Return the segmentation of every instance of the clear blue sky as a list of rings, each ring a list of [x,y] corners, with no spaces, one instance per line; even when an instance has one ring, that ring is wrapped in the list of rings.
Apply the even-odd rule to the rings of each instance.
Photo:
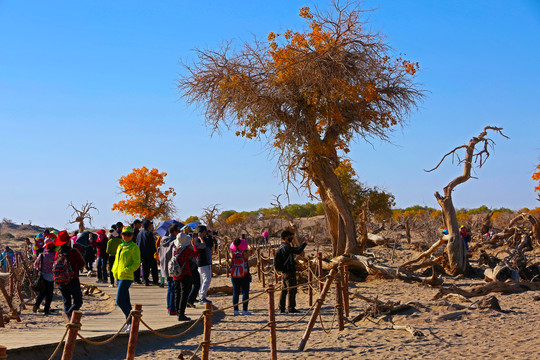
[[[227,132],[211,137],[199,110],[186,105],[176,91],[175,80],[183,70],[179,62],[194,59],[193,48],[216,48],[225,40],[235,39],[235,45],[252,39],[252,35],[265,39],[270,31],[281,32],[288,28],[299,29],[304,24],[298,16],[299,7],[315,4],[302,1],[30,1],[0,0],[0,147],[2,158],[0,181],[0,218],[64,228],[71,214],[66,204],[92,201],[100,211],[93,224],[102,227],[127,217],[109,210],[120,198],[117,180],[136,167],[146,166],[168,172],[167,185],[177,189],[178,218],[201,214],[201,208],[218,202],[222,209],[250,210],[269,206],[274,194],[284,193],[274,162],[260,143],[242,140]],[[382,32],[397,53],[422,65],[418,79],[427,93],[424,103],[410,117],[406,126],[395,130],[390,143],[356,141],[350,154],[362,181],[385,188],[395,194],[398,208],[418,204],[437,207],[432,193],[440,190],[462,170],[448,162],[435,174],[422,171],[435,165],[443,154],[478,134],[485,125],[502,126],[510,140],[494,135],[496,145],[487,164],[475,174],[478,178],[458,187],[454,195],[455,207],[538,207],[531,174],[540,159],[539,72],[540,58],[540,2],[536,0],[497,1],[411,0],[365,0],[365,9],[378,9],[368,14],[371,28]],[[304,194],[292,195],[291,202],[307,202]],[[314,2],[321,8],[328,7],[329,1]]]

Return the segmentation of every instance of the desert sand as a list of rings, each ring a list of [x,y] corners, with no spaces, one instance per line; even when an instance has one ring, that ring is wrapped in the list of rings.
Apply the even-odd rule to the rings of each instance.
[[[367,317],[355,323],[346,323],[344,332],[338,331],[334,315],[335,291],[333,286],[322,310],[322,318],[327,334],[318,320],[303,353],[297,350],[310,316],[306,317],[296,325],[277,331],[278,359],[456,359],[471,358],[494,359],[536,359],[540,350],[540,297],[538,292],[530,291],[517,294],[492,293],[499,301],[501,311],[490,309],[478,309],[474,304],[480,297],[467,300],[454,297],[447,299],[453,303],[465,306],[465,310],[442,305],[433,299],[439,288],[423,284],[377,278],[370,276],[363,282],[350,281],[350,294],[357,293],[369,298],[411,304],[412,308],[404,312],[387,316]],[[249,308],[253,315],[233,316],[232,308],[216,316],[212,328],[212,342],[221,342],[243,336],[265,325],[268,320],[268,298],[265,294],[249,302]],[[137,359],[176,359],[183,353],[187,359],[202,339],[202,326],[197,326],[188,334],[183,337],[171,340],[154,337],[141,342],[137,350]],[[210,359],[266,359],[270,357],[270,337],[268,328],[244,339],[227,344],[211,346]],[[383,245],[367,250],[380,262],[390,266],[397,266],[419,253],[412,246],[404,242],[394,250]],[[63,318],[58,314],[47,317],[25,311],[22,323],[10,322],[0,333],[13,330],[31,338],[32,329],[47,323],[56,323],[63,328]],[[86,302],[84,312],[112,307],[110,300],[97,296]],[[475,279],[467,278],[460,279],[444,276],[444,286],[454,285],[461,287],[484,282],[479,278]],[[231,295],[214,294],[210,297],[216,310],[232,304]],[[352,299],[350,303],[350,320],[360,313],[368,306],[364,300]],[[279,326],[291,324],[300,318],[302,314],[278,314],[276,319]],[[101,353],[96,349],[95,355],[84,358],[111,359],[126,357],[124,351]],[[298,309],[304,312],[308,309],[307,289],[303,288],[297,295]],[[230,285],[230,280],[223,274],[212,279],[212,287]],[[393,325],[413,326],[423,336],[414,336],[406,331],[393,329]],[[252,293],[256,294],[263,289],[255,274],[252,283]],[[165,289],[152,286],[152,291],[165,300]],[[196,311],[189,313],[193,320],[203,309],[199,305]],[[133,287],[132,291],[149,291],[143,287]],[[54,307],[60,310],[61,304],[56,297]],[[307,254],[313,254],[315,247],[309,246]],[[95,282],[95,278],[90,278],[87,282]],[[539,259],[538,253],[530,254]]]

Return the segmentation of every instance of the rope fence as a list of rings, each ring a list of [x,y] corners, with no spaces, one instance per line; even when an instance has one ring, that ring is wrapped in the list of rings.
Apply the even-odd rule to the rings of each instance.
[[[102,346],[110,343],[119,336],[130,323],[129,339],[126,360],[134,359],[140,323],[153,334],[162,338],[172,339],[181,337],[191,332],[204,319],[203,341],[199,342],[198,346],[189,359],[194,359],[197,353],[202,350],[201,360],[208,360],[210,347],[239,341],[254,335],[269,327],[270,332],[271,360],[277,360],[276,330],[286,329],[299,324],[311,314],[307,327],[298,350],[303,351],[315,324],[318,320],[323,331],[328,334],[334,329],[336,317],[340,326],[339,331],[343,330],[343,306],[344,298],[349,296],[343,291],[346,287],[344,283],[347,279],[343,276],[337,276],[343,274],[343,267],[340,274],[334,269],[326,276],[317,275],[310,266],[306,270],[312,274],[312,281],[288,287],[280,286],[276,287],[272,284],[248,299],[223,308],[213,309],[211,304],[205,304],[205,309],[198,319],[193,322],[187,329],[178,334],[168,335],[155,330],[142,319],[142,305],[135,303],[135,309],[131,311],[121,328],[113,335],[104,341],[94,341],[86,338],[79,333],[82,326],[80,320],[82,315],[81,311],[74,311],[70,320],[66,325],[66,329],[60,341],[56,346],[49,360],[54,359],[65,342],[62,359],[68,360],[72,359],[77,337],[87,344],[98,346]],[[260,327],[246,334],[232,339],[216,341],[211,341],[212,315],[238,306],[264,295],[268,293],[269,303],[269,321]],[[280,291],[305,288],[314,289],[323,282],[318,299],[312,305],[310,300],[310,307],[305,313],[293,322],[285,325],[278,325],[275,319],[275,313],[274,292]],[[336,302],[329,328],[325,325],[322,318],[321,310],[332,282],[336,283]]]

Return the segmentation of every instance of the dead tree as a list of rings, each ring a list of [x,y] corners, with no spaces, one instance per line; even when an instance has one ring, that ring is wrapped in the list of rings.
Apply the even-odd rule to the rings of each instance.
[[[470,139],[469,143],[457,147],[447,153],[433,169],[425,171],[430,172],[436,170],[448,156],[457,157],[458,165],[463,164],[463,174],[452,180],[444,189],[444,197],[438,192],[434,193],[437,200],[442,209],[444,222],[448,231],[448,244],[445,250],[448,257],[449,262],[447,271],[453,275],[465,273],[469,269],[469,265],[464,242],[460,235],[456,212],[452,199],[452,192],[455,187],[465,182],[471,178],[471,172],[474,162],[480,169],[490,156],[488,148],[494,145],[494,141],[487,137],[487,131],[492,130],[507,138],[502,132],[502,128],[490,126],[486,126],[479,135]],[[461,149],[465,149],[465,156],[462,160],[457,152]],[[483,147],[478,151],[474,148],[479,144],[483,144]]]
[[[536,217],[530,214],[525,213],[521,213],[523,214],[520,214],[516,217],[510,222],[509,227],[511,227],[520,221],[528,221],[531,225],[532,234],[532,238],[539,244],[540,244],[540,220]]]
[[[94,210],[99,212],[93,203],[87,201],[81,208],[80,210],[75,207],[71,201],[68,205],[68,209],[70,206],[73,210],[72,216],[75,219],[69,222],[71,224],[78,223],[78,229],[79,233],[85,232],[85,225],[84,223],[85,219],[88,219],[89,224],[92,225],[92,216],[89,211]]]
[[[369,199],[362,204],[362,210],[358,216],[358,229],[360,233],[360,240],[359,244],[360,250],[360,254],[363,254],[367,246],[368,240],[368,235],[367,224],[368,220],[367,218],[369,203]]]
[[[207,207],[203,209],[203,213],[201,217],[205,224],[207,224],[210,229],[214,229],[214,222],[218,220],[218,218],[219,208],[220,204],[215,204]]]
[[[493,211],[489,210],[487,214],[483,217],[482,221],[481,230],[481,234],[483,235],[489,232],[492,226],[491,220],[492,214],[493,216]]]
[[[491,243],[496,243],[500,240],[503,240],[511,237],[516,238],[510,243],[513,245],[518,242],[518,238],[519,238],[527,232],[515,225],[521,222],[526,222],[530,223],[531,229],[531,236],[533,241],[540,245],[540,220],[533,215],[526,213],[521,213],[512,219],[508,225],[500,232],[494,235],[489,241]]]

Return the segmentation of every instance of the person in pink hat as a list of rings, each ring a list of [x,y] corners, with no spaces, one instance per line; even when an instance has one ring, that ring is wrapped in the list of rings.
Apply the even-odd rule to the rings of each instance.
[[[233,315],[235,316],[239,315],[239,308],[238,304],[240,292],[242,292],[243,311],[241,315],[251,315],[248,309],[250,285],[252,278],[250,273],[248,260],[251,252],[251,248],[244,238],[237,238],[232,243],[230,247],[231,253],[231,271],[230,271],[233,290],[233,297],[232,299],[234,307]]]
[[[98,236],[95,243],[96,244],[97,258],[97,283],[107,283],[108,278],[107,267],[108,254],[107,253],[107,244],[109,240],[104,229],[101,229],[96,232]]]

